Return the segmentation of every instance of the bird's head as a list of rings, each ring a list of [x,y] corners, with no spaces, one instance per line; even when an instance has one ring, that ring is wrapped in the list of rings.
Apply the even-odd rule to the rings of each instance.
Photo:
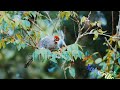
[[[60,39],[59,36],[55,35],[57,36],[54,36],[54,42],[57,44]]]

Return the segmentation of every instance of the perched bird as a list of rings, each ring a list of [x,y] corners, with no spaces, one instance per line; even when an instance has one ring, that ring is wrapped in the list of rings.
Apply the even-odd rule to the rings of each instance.
[[[41,39],[38,44],[38,48],[42,48],[49,49],[51,51],[55,51],[60,50],[61,52],[61,48],[66,46],[64,39],[65,36],[62,30],[58,30],[57,33],[58,35],[51,36],[47,36]],[[32,61],[31,62],[32,58],[30,61],[25,64],[25,68],[29,65]]]
[[[47,36],[41,40],[40,41],[39,45],[37,46],[40,48],[44,48],[48,49],[52,51],[57,50],[61,48],[66,46],[64,39],[65,36],[62,30],[58,30],[57,33],[59,35],[51,36]]]
[[[60,39],[59,36],[47,36],[41,40],[40,41],[38,45],[39,48],[45,48],[51,50],[49,51],[53,51],[59,49],[58,43]]]

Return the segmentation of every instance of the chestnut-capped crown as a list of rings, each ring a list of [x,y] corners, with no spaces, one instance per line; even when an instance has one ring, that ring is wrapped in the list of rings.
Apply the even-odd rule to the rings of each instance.
[[[60,39],[59,36],[54,36],[54,40],[57,41],[61,40]]]

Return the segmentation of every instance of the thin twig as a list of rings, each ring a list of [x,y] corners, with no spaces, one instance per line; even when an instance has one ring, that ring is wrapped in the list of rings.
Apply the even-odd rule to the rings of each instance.
[[[86,32],[81,35],[81,33],[85,26],[85,22],[82,28],[80,26],[80,21],[78,24],[79,33],[77,38],[75,42],[76,43],[78,43],[79,39],[84,36],[84,35]],[[87,18],[89,19],[87,20],[89,20],[91,13],[91,11],[90,11]],[[88,32],[88,29],[87,30]]]
[[[116,51],[111,45],[105,36],[105,39],[108,44],[115,53]]]
[[[63,69],[64,73],[65,79],[67,79],[66,72],[65,68],[64,71]]]
[[[49,14],[47,13],[49,12],[45,12],[47,15],[50,21],[53,25],[54,27],[53,32],[55,28],[57,30]]]
[[[30,19],[28,20],[31,22],[37,27],[41,30],[43,30],[40,26]]]
[[[36,47],[36,44],[33,39],[28,33],[27,31],[23,29],[25,32],[30,38]]]

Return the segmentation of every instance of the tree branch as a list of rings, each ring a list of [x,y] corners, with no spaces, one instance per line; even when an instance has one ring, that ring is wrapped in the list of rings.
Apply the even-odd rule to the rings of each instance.
[[[27,19],[31,22],[37,27],[41,30],[43,30],[40,26],[30,19]]]
[[[105,36],[105,39],[108,44],[115,53],[116,51],[109,42]]]
[[[27,31],[22,28],[25,32],[30,38],[34,44],[37,49],[39,47],[36,47],[36,44],[33,39],[28,33]],[[33,47],[34,47],[34,46],[33,45]]]
[[[75,42],[76,43],[78,43],[79,39],[84,36],[84,35],[86,32],[81,35],[81,33],[85,26],[85,22],[82,28],[80,26],[80,21],[78,24],[79,33],[77,38]],[[89,19],[91,14],[91,11],[90,11],[87,18]],[[88,31],[90,29],[85,30]]]

